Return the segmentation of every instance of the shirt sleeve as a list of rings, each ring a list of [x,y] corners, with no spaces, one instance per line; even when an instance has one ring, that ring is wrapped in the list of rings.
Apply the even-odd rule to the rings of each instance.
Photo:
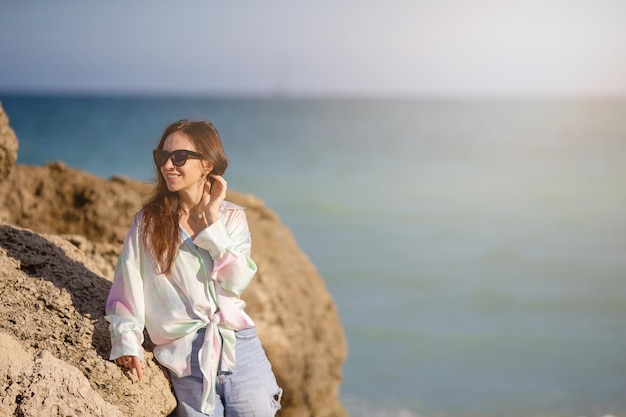
[[[215,281],[224,289],[232,293],[236,296],[240,296],[250,283],[257,270],[256,265],[250,256],[251,248],[251,239],[246,216],[243,208],[233,205],[228,205],[222,213],[221,219],[204,229],[195,237],[194,242],[197,246],[207,250],[213,261],[213,270],[210,278]]]
[[[106,304],[106,314],[105,318],[109,323],[109,329],[112,347],[110,358],[112,360],[126,355],[139,357],[143,361],[144,357],[143,342],[143,331],[145,323],[145,311],[143,281],[140,272],[141,251],[139,225],[142,215],[137,215],[126,236],[123,248],[117,263],[112,286]]]

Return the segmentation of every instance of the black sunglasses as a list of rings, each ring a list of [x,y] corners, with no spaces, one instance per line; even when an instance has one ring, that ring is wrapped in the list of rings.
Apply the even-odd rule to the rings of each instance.
[[[201,154],[193,151],[187,150],[177,150],[170,152],[160,149],[154,149],[153,152],[154,161],[157,166],[161,167],[165,165],[170,158],[173,164],[178,167],[183,166],[189,158],[194,159],[204,159],[204,156]]]

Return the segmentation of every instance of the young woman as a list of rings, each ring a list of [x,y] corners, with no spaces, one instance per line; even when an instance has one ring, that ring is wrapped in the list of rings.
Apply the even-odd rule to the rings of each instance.
[[[218,133],[210,122],[181,120],[166,127],[153,155],[157,170],[157,183],[152,197],[137,214],[129,230],[116,268],[114,280],[106,305],[106,311],[112,343],[111,359],[123,367],[135,370],[140,381],[143,373],[143,329],[147,329],[150,338],[155,345],[154,354],[157,360],[169,370],[178,405],[172,416],[274,416],[280,407],[281,390],[277,384],[269,362],[257,336],[253,321],[244,311],[245,304],[239,297],[255,275],[256,265],[250,257],[251,241],[244,209],[225,200],[227,184],[222,176],[227,168],[227,159]]]

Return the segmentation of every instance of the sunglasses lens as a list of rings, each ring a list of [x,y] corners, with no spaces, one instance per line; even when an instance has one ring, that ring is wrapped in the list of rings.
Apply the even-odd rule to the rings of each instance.
[[[161,150],[155,150],[153,153],[154,160],[157,166],[161,167],[162,166],[166,164],[169,157],[169,153],[167,151]]]
[[[184,150],[177,150],[179,151],[174,151],[171,155],[172,161],[175,166],[181,166],[185,164],[188,156],[188,152]]]

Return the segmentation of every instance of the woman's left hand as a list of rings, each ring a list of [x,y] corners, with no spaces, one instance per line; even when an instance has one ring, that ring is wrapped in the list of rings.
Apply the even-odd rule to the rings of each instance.
[[[144,366],[140,358],[136,356],[125,355],[116,359],[115,362],[120,366],[124,367],[128,369],[135,369],[139,381],[141,381],[143,376]]]
[[[212,179],[213,177],[212,186],[210,181],[207,181],[205,185],[202,201],[204,214],[208,225],[211,225],[220,219],[220,207],[226,196],[227,184],[226,180],[222,176],[211,174]]]

